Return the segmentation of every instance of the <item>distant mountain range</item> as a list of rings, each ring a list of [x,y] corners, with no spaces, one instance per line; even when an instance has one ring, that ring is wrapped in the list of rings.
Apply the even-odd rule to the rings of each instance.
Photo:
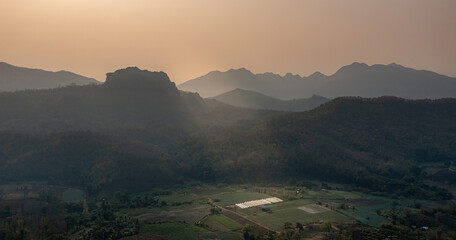
[[[283,76],[272,73],[255,74],[244,68],[224,72],[216,71],[211,72],[204,76],[179,84],[179,89],[192,92],[197,92],[203,97],[213,97],[237,88],[259,92],[280,99],[289,99],[304,98],[316,95],[332,98],[347,96],[376,97],[388,95],[411,99],[456,97],[456,78],[449,77],[428,71],[411,69],[396,64],[382,65],[378,64],[370,66],[363,63],[354,63],[340,69],[332,75],[328,76],[317,72],[307,77],[303,77],[289,73]]]
[[[26,68],[14,66],[4,62],[0,62],[0,92],[30,89],[47,89],[74,84],[77,85],[83,85],[99,83],[99,82],[92,78],[88,78],[71,72],[63,71],[54,72],[37,69]]]
[[[274,110],[283,111],[305,111],[313,109],[326,102],[330,100],[320,96],[314,95],[310,98],[289,100],[282,100],[275,98],[267,96],[258,92],[251,91],[240,89],[236,89],[231,91],[230,91],[214,97],[212,98],[217,100],[234,106],[247,108],[260,109]]]
[[[450,97],[456,97],[456,79],[429,71],[407,68],[396,64],[382,65],[378,64],[370,66],[363,63],[355,63],[345,66],[332,75],[328,76],[318,72],[306,77],[303,77],[289,73],[283,76],[272,73],[255,74],[244,68],[224,72],[214,71],[203,76],[183,83],[177,87],[181,90],[199,93],[203,98],[213,97],[235,106],[254,108],[296,111],[311,109],[311,104],[307,107],[294,107],[304,103],[281,103],[277,101],[284,100],[310,98],[315,95],[331,98],[346,96],[377,97],[388,95],[411,99],[434,99]],[[0,92],[30,89],[48,89],[72,85],[79,85],[98,84],[99,82],[92,78],[88,78],[77,74],[65,71],[54,72],[37,69],[26,68],[14,66],[0,61]],[[240,89],[257,92],[256,96],[250,92],[250,97],[242,96],[243,102],[226,95],[218,96],[236,89]],[[248,93],[238,91],[230,93],[239,97]],[[276,100],[267,99],[268,96]],[[261,97],[257,94],[267,95]],[[264,105],[265,101],[270,104]]]

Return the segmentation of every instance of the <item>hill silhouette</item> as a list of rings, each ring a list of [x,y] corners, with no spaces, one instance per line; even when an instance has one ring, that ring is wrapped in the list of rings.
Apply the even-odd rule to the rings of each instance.
[[[257,109],[266,109],[282,111],[305,111],[310,110],[330,100],[321,96],[313,95],[312,97],[303,99],[283,100],[273,98],[257,92],[240,89],[236,89],[231,91],[230,91],[214,97],[212,98],[220,101],[234,106],[241,107]]]
[[[354,63],[350,65],[343,67],[330,77],[328,82],[323,86],[321,86],[315,90],[316,94],[320,94],[329,97],[348,96],[377,97],[385,95],[395,96],[410,99],[423,99],[427,98],[432,99],[451,97],[456,97],[456,78],[447,77],[430,71],[410,69],[393,63],[388,65],[382,65],[378,64],[370,66],[359,63]]]
[[[306,98],[316,95],[332,98],[347,96],[376,97],[387,95],[411,99],[419,99],[428,98],[433,99],[449,97],[456,97],[456,78],[447,77],[433,72],[408,68],[396,64],[382,65],[378,64],[370,66],[362,63],[354,63],[340,69],[332,75],[327,76],[317,72],[307,77],[302,77],[298,75],[288,74],[282,76],[272,73],[254,74],[245,69],[230,70],[226,72],[213,71],[201,77],[182,83],[177,87],[186,91],[197,92],[204,97],[213,97],[238,88],[258,92],[278,99],[291,99]]]
[[[240,119],[259,118],[275,113],[271,112],[240,109],[221,103],[210,101],[206,102],[196,94],[179,91],[173,82],[171,82],[166,73],[145,71],[134,67],[130,67],[107,74],[106,83],[98,85],[74,86],[45,90],[32,90],[0,93],[0,131],[8,131],[43,134],[70,131],[92,131],[119,136],[124,136],[156,143],[165,143],[195,131],[202,127],[215,124],[224,124],[233,123]]]
[[[97,84],[99,82],[92,78],[89,78],[66,71],[53,72],[37,69],[18,67],[8,64],[4,62],[0,62],[0,92],[21,90],[28,89],[47,89],[66,86],[74,84],[75,85]]]

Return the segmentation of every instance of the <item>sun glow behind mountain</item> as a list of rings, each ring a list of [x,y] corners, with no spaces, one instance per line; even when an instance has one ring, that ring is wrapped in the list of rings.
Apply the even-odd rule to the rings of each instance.
[[[174,81],[181,82],[204,74],[215,69],[225,70],[231,68],[245,67],[255,72],[271,71],[283,74],[287,71],[307,76],[317,70],[330,75],[341,66],[354,61],[365,62],[369,64],[397,62],[417,69],[427,69],[456,77],[456,29],[455,1],[446,0],[434,1],[413,0],[401,1],[306,1],[288,0],[284,1],[262,0],[245,1],[241,0],[220,1],[204,0],[187,1],[183,0],[132,0],[128,1],[112,0],[66,0],[26,1],[22,0],[0,1],[0,60],[17,65],[56,70],[66,69],[104,81],[104,73],[129,65],[135,65],[142,68],[167,71]]]

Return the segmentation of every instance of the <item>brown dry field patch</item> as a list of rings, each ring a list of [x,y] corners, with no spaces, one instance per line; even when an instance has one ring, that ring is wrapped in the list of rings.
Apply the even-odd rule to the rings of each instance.
[[[329,211],[328,209],[312,204],[308,205],[305,205],[297,208],[311,214],[321,213],[322,212]]]

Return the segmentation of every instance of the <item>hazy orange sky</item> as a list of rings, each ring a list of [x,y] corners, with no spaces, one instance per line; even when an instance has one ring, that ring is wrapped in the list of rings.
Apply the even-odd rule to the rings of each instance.
[[[129,66],[135,66],[151,70],[161,70],[167,72],[175,83],[203,75],[212,70],[226,70],[230,68],[246,67],[254,72],[273,72],[283,74],[290,72],[306,76],[317,70],[330,75],[342,66],[356,61],[371,64],[378,63],[387,64],[393,62],[419,69],[427,69],[451,76],[456,76],[456,0],[330,0],[154,0],[0,0],[0,60],[14,65],[52,70],[67,70],[104,81],[106,72]]]

